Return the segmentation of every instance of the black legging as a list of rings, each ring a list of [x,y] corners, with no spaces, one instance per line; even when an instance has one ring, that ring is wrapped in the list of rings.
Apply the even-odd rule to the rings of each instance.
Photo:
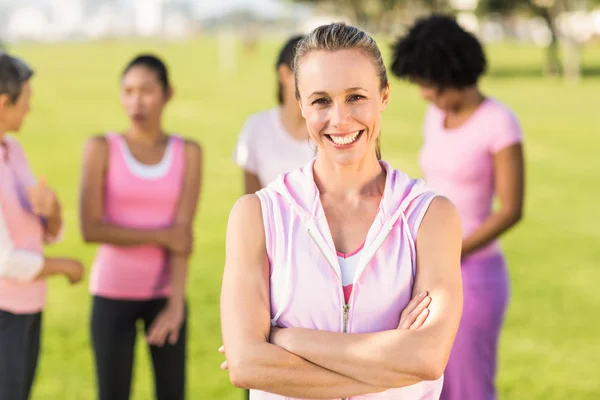
[[[0,309],[0,400],[29,400],[35,376],[40,346],[40,339],[42,323],[42,316],[41,312],[33,314],[15,314]]]
[[[136,322],[143,319],[146,333],[153,321],[166,304],[167,299],[160,299],[144,301],[116,300],[95,296],[93,302],[91,325],[92,340],[94,349],[99,400],[128,400],[130,395],[135,343],[137,332]],[[180,333],[178,341],[174,346],[166,342],[163,347],[149,346],[154,370],[156,400],[183,400],[185,396],[185,374],[187,310],[186,306],[185,318]]]

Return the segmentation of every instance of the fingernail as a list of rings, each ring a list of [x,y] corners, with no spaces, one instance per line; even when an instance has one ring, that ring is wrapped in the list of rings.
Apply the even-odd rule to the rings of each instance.
[[[425,297],[427,294],[427,292],[425,291],[420,293],[420,297]]]

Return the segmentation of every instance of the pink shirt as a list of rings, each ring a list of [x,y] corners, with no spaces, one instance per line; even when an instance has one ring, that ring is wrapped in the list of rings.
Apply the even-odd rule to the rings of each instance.
[[[234,154],[235,162],[243,169],[257,175],[263,187],[274,180],[279,174],[290,172],[303,166],[315,156],[315,148],[310,146],[308,139],[304,140],[298,140],[293,137],[284,129],[281,119],[281,110],[279,106],[269,110],[252,115],[245,123],[238,139]]]
[[[5,145],[0,147],[0,309],[17,314],[37,313],[43,310],[46,300],[46,283],[42,281],[32,282],[33,278],[41,271],[44,262],[43,251],[44,231],[41,219],[33,214],[26,193],[27,188],[36,184],[36,180],[28,164],[24,153],[20,145],[16,140],[9,138],[4,138]]]
[[[282,175],[257,194],[261,202],[267,252],[270,265],[270,295],[272,324],[283,327],[297,327],[335,332],[366,333],[397,329],[401,313],[411,299],[416,271],[416,253],[415,240],[422,220],[435,194],[420,180],[412,179],[381,161],[381,166],[386,172],[386,183],[378,213],[365,238],[364,245],[351,265],[340,263],[320,200],[319,192],[313,178],[313,162],[289,174]],[[439,399],[443,378],[434,381],[426,381],[413,385],[366,396],[354,396],[353,400],[373,399],[424,400]],[[251,399],[284,400],[283,396],[252,390]],[[351,285],[351,293],[346,298],[343,287]]]
[[[360,261],[362,253],[361,252],[364,247],[364,242],[355,250],[349,253],[344,253],[336,251],[338,262],[340,266],[343,289],[345,302],[348,303],[353,289],[353,281],[360,265]]]
[[[185,144],[181,137],[171,136],[163,159],[156,165],[143,165],[134,158],[122,136],[108,133],[107,138],[109,149],[109,163],[105,179],[104,220],[110,223],[125,227],[143,229],[153,229],[169,227],[173,222],[184,178]],[[163,248],[151,245],[123,246],[105,244],[100,246],[91,273],[90,288],[91,294],[116,299],[149,299],[169,296],[170,291],[170,273],[167,256]]]
[[[491,214],[495,192],[494,187],[493,155],[506,147],[522,141],[522,132],[516,116],[503,104],[493,99],[486,99],[474,114],[461,127],[454,129],[445,129],[444,124],[445,116],[444,112],[432,105],[427,111],[423,128],[424,142],[420,155],[420,165],[427,183],[439,193],[449,198],[458,208],[463,224],[463,233],[466,238]],[[469,260],[483,259],[499,254],[498,242],[494,242],[468,257]],[[482,277],[476,279],[494,279],[494,276]]]

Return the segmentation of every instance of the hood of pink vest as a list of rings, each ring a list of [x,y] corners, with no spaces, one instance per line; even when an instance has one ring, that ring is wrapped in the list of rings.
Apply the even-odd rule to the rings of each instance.
[[[306,166],[291,173],[281,175],[268,186],[283,197],[301,219],[309,232],[331,265],[336,254],[334,245],[320,200],[320,193],[315,183],[313,169],[314,159]],[[387,236],[395,224],[400,220],[405,218],[404,212],[413,200],[430,190],[421,179],[412,179],[402,172],[394,169],[385,161],[380,161],[380,165],[386,173],[386,179],[384,191],[377,216],[365,240],[364,248],[372,250],[364,252],[365,257],[372,257]]]

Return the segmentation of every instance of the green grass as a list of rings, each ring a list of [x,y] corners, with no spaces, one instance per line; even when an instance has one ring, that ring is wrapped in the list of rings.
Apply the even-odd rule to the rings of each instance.
[[[600,390],[600,321],[600,293],[597,288],[600,232],[596,201],[600,195],[600,162],[596,155],[600,140],[597,136],[600,119],[598,108],[599,78],[586,77],[578,87],[538,77],[543,53],[537,49],[515,45],[490,46],[491,75],[482,82],[486,92],[507,103],[519,114],[525,133],[527,164],[527,196],[524,222],[503,239],[512,277],[512,297],[501,344],[499,387],[502,399],[596,399]],[[218,303],[224,255],[224,237],[228,212],[241,191],[241,173],[231,161],[231,152],[240,127],[249,114],[274,105],[275,78],[272,67],[279,42],[261,42],[259,53],[251,55],[239,51],[237,69],[231,74],[219,73],[216,42],[208,39],[186,43],[112,42],[51,45],[22,45],[12,50],[28,59],[36,68],[32,112],[20,137],[37,174],[45,174],[62,199],[67,222],[66,240],[48,252],[82,258],[89,267],[96,248],[82,244],[78,231],[77,202],[83,141],[92,134],[125,127],[127,122],[118,102],[118,77],[123,66],[136,52],[150,50],[161,53],[169,62],[176,94],[166,113],[165,127],[201,141],[205,151],[204,187],[196,229],[199,240],[191,266],[188,390],[190,399],[240,399],[241,393],[230,386],[227,375],[219,369],[220,324]],[[95,383],[89,335],[90,298],[86,283],[72,288],[61,280],[52,280],[44,324],[43,349],[33,399],[93,400]],[[416,163],[424,106],[415,88],[393,81],[392,101],[384,116],[383,155],[396,167],[418,176]],[[151,372],[144,343],[140,341],[137,349],[133,400],[152,399]],[[589,71],[600,65],[600,50],[588,48],[584,60]],[[387,58],[388,43],[381,45]]]

